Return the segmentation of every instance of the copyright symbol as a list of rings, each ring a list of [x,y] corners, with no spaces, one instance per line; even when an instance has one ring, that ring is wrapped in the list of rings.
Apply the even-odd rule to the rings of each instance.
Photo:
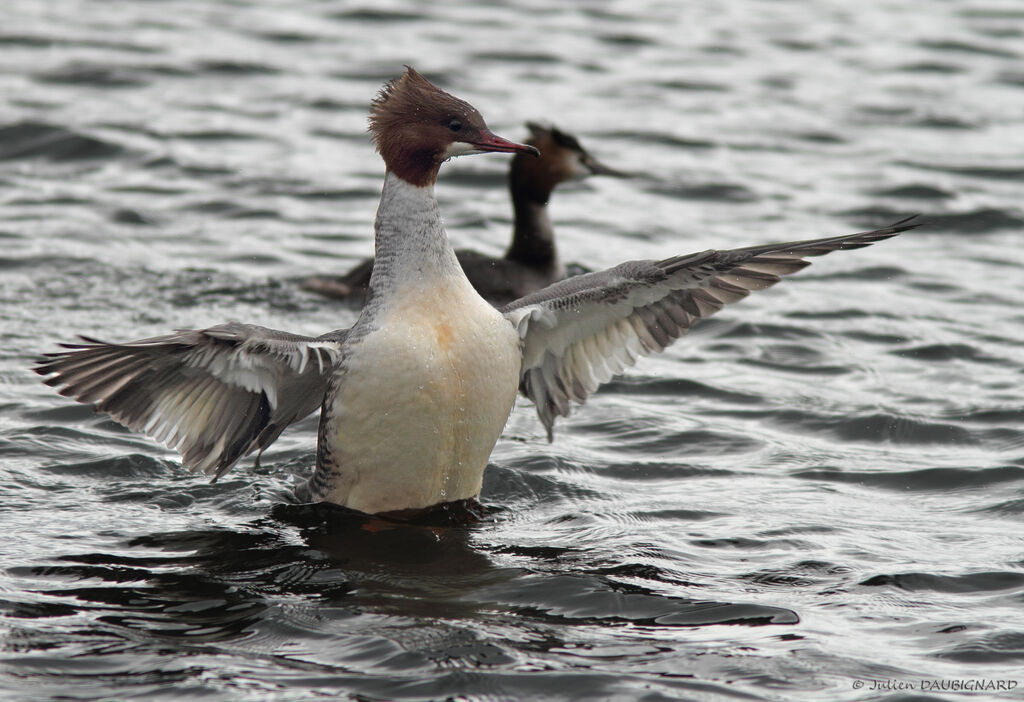
[[[859,689],[863,688],[864,684],[865,683],[861,680],[855,680],[853,683],[853,689]]]

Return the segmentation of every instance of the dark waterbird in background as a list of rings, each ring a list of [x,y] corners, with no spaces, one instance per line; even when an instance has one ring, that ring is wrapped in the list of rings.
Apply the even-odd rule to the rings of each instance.
[[[469,281],[481,296],[496,305],[506,304],[566,277],[567,271],[558,254],[548,208],[552,193],[560,183],[593,175],[628,177],[627,173],[606,166],[585,150],[576,137],[555,127],[529,122],[530,137],[524,142],[540,151],[539,159],[525,152],[516,153],[511,160],[508,181],[514,216],[512,242],[502,258],[495,258],[471,249],[457,249],[455,253]],[[374,262],[372,257],[364,260],[344,275],[336,278],[318,277],[305,280],[303,287],[329,297],[362,301],[368,289]]]
[[[809,265],[806,257],[863,247],[915,227],[910,218],[880,229],[851,235],[623,263],[611,269],[564,280],[495,310],[472,289],[444,233],[433,189],[441,163],[452,156],[483,152],[534,153],[536,149],[494,136],[474,107],[438,89],[410,68],[404,75],[386,85],[372,105],[371,134],[387,168],[376,224],[376,255],[366,303],[354,327],[311,338],[236,322],[117,345],[88,339],[42,361],[36,370],[64,393],[109,414],[116,420],[181,450],[185,467],[220,477],[245,455],[267,448],[288,425],[321,407],[316,466],[305,497],[375,514],[417,509],[477,496],[490,453],[501,433],[519,391],[533,401],[550,437],[556,416],[568,416],[572,402],[581,403],[603,383],[646,354],[662,350],[706,316]]]

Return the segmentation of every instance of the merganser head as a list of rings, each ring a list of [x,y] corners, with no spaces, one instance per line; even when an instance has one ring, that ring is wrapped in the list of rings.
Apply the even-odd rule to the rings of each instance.
[[[535,147],[509,141],[492,133],[477,110],[467,103],[436,87],[408,65],[404,75],[385,84],[372,104],[369,129],[375,144],[389,171],[417,187],[434,184],[441,163],[451,157],[465,154],[491,152],[525,153],[540,156]]]
[[[541,159],[526,159],[517,154],[511,165],[511,178],[514,187],[518,187],[535,202],[546,203],[555,187],[561,182],[593,175],[606,175],[618,177],[629,177],[627,173],[606,166],[584,149],[576,137],[553,126],[542,125],[534,122],[526,122],[530,135],[526,143],[538,148],[541,153]]]

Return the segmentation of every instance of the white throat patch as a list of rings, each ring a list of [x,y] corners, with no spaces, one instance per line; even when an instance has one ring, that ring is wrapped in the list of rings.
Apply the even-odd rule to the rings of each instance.
[[[444,160],[458,156],[478,153],[482,153],[477,147],[466,142],[456,141],[449,145],[443,155]]]

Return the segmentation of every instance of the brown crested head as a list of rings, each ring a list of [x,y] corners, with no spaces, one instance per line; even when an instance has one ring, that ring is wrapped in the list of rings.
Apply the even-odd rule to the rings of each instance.
[[[468,103],[447,93],[431,83],[409,66],[402,76],[387,83],[373,101],[369,121],[372,138],[389,171],[414,185],[421,186],[434,184],[441,162],[453,156],[491,151],[530,153],[538,155],[534,147],[508,141],[492,134],[478,111]]]
[[[628,175],[604,165],[585,150],[576,137],[553,126],[547,126],[528,121],[527,126],[530,131],[530,136],[525,143],[537,147],[542,155],[540,159],[526,159],[517,155],[513,160],[511,168],[511,185],[535,202],[546,203],[556,186],[562,182],[591,175],[609,175],[622,177]]]

